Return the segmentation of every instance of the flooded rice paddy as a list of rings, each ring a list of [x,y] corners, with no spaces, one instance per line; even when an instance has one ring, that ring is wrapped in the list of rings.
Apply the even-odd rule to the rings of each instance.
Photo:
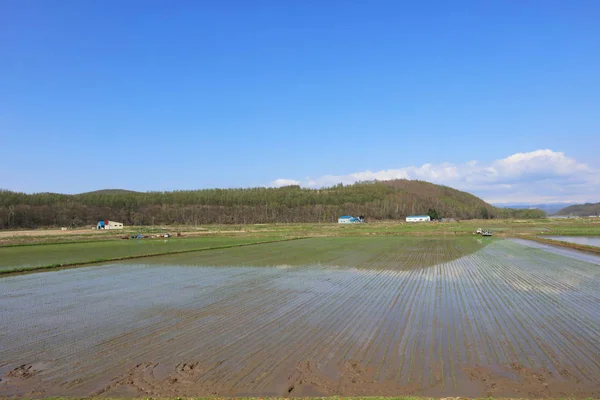
[[[506,240],[374,238],[319,238],[161,257],[59,271],[0,278],[0,396],[210,396],[405,395],[446,396],[565,397],[600,397],[600,257],[526,241]]]
[[[584,245],[600,247],[600,236],[542,236],[543,238],[577,244]]]

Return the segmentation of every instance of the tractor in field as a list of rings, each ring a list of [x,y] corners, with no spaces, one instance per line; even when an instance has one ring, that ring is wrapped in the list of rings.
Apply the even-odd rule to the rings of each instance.
[[[475,233],[484,236],[492,236],[492,234],[491,230],[487,229],[478,228]]]

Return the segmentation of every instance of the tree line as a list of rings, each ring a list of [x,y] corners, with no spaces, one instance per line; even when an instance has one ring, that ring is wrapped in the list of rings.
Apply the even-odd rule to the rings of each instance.
[[[384,182],[362,182],[351,185],[339,185],[322,189],[311,189],[292,186],[277,188],[210,189],[164,192],[137,192],[122,190],[105,190],[73,195],[50,193],[39,193],[29,194],[0,190],[0,229],[94,225],[99,219],[109,219],[131,225],[184,224],[188,225],[211,224],[234,224],[308,222],[335,222],[340,215],[365,215],[368,220],[404,219],[407,215],[426,214],[433,209],[438,217],[465,219],[476,218],[538,218],[546,216],[541,210],[499,209],[468,193],[447,187],[419,181],[397,180]]]

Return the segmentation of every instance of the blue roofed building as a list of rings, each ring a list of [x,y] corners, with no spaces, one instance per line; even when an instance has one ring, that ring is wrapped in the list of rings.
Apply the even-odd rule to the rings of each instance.
[[[338,223],[360,223],[364,221],[359,218],[351,216],[340,216],[338,219]]]

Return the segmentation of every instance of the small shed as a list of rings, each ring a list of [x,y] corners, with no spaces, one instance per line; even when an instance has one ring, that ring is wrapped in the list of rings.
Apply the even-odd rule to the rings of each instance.
[[[429,215],[413,215],[415,216],[410,216],[406,217],[406,222],[429,222],[431,219]]]

